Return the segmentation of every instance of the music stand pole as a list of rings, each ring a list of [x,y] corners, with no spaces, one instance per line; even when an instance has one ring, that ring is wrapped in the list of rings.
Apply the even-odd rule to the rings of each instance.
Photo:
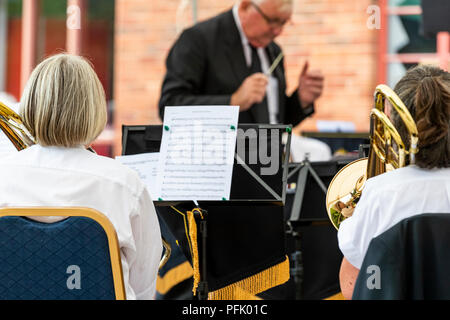
[[[300,216],[307,179],[308,173],[311,174],[325,194],[327,193],[327,189],[322,181],[311,165],[307,155],[302,163],[301,163],[296,186],[296,191],[293,205],[290,217],[288,223],[291,228],[292,235],[295,241],[295,251],[291,254],[291,258],[293,265],[291,271],[296,287],[296,300],[302,300],[303,280],[304,270],[303,266],[302,245],[302,236],[300,232],[296,231],[292,226],[291,222],[297,222],[300,220]]]
[[[296,290],[295,291],[295,300],[302,300],[303,287],[302,289],[303,283],[303,261],[301,247],[301,233],[297,232],[292,226],[289,220],[287,223],[289,230],[286,232],[291,234],[294,239],[294,246],[295,250],[290,256],[291,265],[290,270],[290,274],[293,279]]]
[[[196,211],[194,214],[200,221],[199,226],[199,231],[201,235],[202,255],[201,259],[200,274],[200,280],[198,286],[198,300],[207,300],[208,298],[207,268],[206,250],[207,244],[207,211],[202,209],[203,220],[200,216],[200,213]]]

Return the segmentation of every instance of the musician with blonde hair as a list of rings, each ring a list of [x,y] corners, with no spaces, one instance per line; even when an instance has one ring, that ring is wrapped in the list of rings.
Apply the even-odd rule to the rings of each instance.
[[[66,54],[59,54],[46,59],[34,69],[24,91],[20,105],[19,112],[25,126],[35,141],[34,145],[1,159],[2,177],[0,181],[0,207],[64,206],[93,208],[106,215],[115,227],[118,237],[127,299],[151,299],[155,297],[157,273],[162,252],[162,245],[160,229],[153,203],[145,186],[135,172],[112,159],[100,156],[85,149],[98,137],[105,127],[107,119],[105,94],[102,85],[89,62],[82,57]],[[59,221],[63,217],[52,217],[38,219],[47,223]]]
[[[340,272],[340,280],[342,292],[347,299],[351,298],[357,277],[371,240],[407,218],[426,213],[450,213],[450,133],[449,129],[450,119],[450,74],[436,67],[423,65],[408,70],[406,74],[396,85],[394,90],[409,110],[417,126],[419,141],[415,164],[394,170],[368,179],[353,215],[341,223],[338,234],[339,246],[344,256]],[[408,151],[409,147],[409,140],[406,129],[399,117],[393,110],[392,119]]]

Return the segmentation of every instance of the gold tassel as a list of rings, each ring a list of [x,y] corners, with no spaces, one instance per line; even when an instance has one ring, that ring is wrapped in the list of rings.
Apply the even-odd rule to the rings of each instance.
[[[200,212],[201,217],[204,218],[201,214],[201,210],[197,209],[193,209],[192,211],[188,211],[187,214],[189,229],[189,235],[192,246],[191,249],[193,270],[193,274],[194,282],[192,291],[195,297],[197,291],[198,285],[200,281],[199,257],[197,241],[197,225],[195,219],[194,212],[196,211]]]
[[[175,208],[176,207],[171,206],[172,209],[183,216],[183,218],[185,225],[185,229],[189,246],[191,252],[193,273],[194,283],[192,291],[195,297],[200,279],[199,256],[198,250],[197,237],[197,226],[194,213],[196,212],[200,214],[201,219],[204,219],[201,209],[195,208],[191,211],[187,211],[186,215],[182,212]],[[185,222],[187,218],[187,223]]]
[[[208,300],[253,300],[258,298],[255,295],[274,287],[282,284],[288,281],[290,276],[289,263],[288,256],[284,261],[274,266],[260,272],[259,273],[220,289],[209,293],[208,296]]]
[[[288,281],[290,276],[289,261],[288,256],[284,261],[278,264],[247,278],[215,291],[208,293],[208,300],[255,300],[260,298],[254,296],[257,294],[284,283]],[[198,285],[200,281],[199,254],[197,240],[197,224],[195,218],[194,212],[199,212],[201,219],[204,219],[201,209],[196,208],[187,212],[187,223],[189,231],[189,235],[188,240],[190,244],[190,248],[192,259],[193,274],[194,282],[192,291],[195,297],[197,291]],[[185,215],[174,207],[171,207],[176,211],[185,217]]]

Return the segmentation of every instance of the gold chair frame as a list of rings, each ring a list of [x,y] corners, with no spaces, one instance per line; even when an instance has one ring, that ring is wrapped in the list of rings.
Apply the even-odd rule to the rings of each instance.
[[[106,216],[94,209],[83,207],[7,207],[5,208],[0,208],[0,218],[8,216],[35,217],[61,216],[62,217],[84,217],[89,218],[97,222],[102,227],[106,234],[108,241],[113,278],[116,300],[126,300],[126,296],[123,275],[120,253],[120,249],[116,230],[110,221]]]

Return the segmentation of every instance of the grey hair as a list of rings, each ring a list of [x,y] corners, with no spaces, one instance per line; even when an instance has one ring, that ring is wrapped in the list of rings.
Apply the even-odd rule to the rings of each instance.
[[[293,0],[250,0],[257,5],[260,5],[266,2],[270,1],[277,2],[281,11],[287,11],[292,9],[293,4]],[[237,0],[238,5],[243,0]]]

